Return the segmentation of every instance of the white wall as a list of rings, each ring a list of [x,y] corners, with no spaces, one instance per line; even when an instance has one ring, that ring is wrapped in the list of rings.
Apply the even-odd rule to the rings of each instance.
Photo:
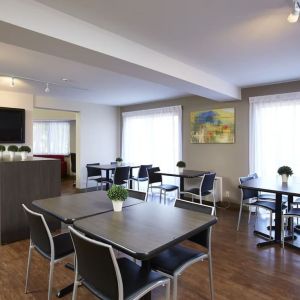
[[[0,91],[0,107],[5,107],[18,108],[25,109],[25,144],[32,148],[32,134],[33,132],[32,127],[32,123],[33,101],[33,95],[29,94],[19,93],[14,92]]]
[[[80,102],[63,101],[62,99],[57,99],[46,97],[36,97],[34,101],[34,107],[39,108],[56,109],[77,112],[76,123],[76,136],[77,146],[76,150],[77,156],[76,171],[76,187],[85,188],[86,172],[86,164],[95,162],[106,163],[114,160],[119,153],[120,146],[119,142],[120,138],[120,121],[119,108],[110,106],[91,104]]]

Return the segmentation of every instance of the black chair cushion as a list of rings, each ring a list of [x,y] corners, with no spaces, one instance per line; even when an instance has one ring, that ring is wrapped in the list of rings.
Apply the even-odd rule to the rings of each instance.
[[[70,254],[74,252],[74,249],[70,234],[68,233],[64,233],[53,237],[54,246],[55,252],[55,259],[58,259]]]
[[[275,212],[275,202],[265,201],[256,201],[252,203],[248,203],[248,205],[251,205],[260,207],[273,211],[271,212]],[[286,209],[287,207],[287,206],[283,204],[282,207],[282,209]]]
[[[165,273],[173,276],[177,269],[179,268],[189,261],[203,256],[207,254],[206,253],[200,252],[194,249],[185,247],[178,245],[175,246],[162,252],[157,256],[152,259],[151,260],[151,266],[156,270],[158,270]]]
[[[161,184],[159,187],[164,190],[169,191],[173,191],[178,189],[178,186],[166,184]]]
[[[166,277],[157,272],[151,271],[147,271],[146,269],[142,268],[133,262],[126,258],[121,258],[117,260],[119,267],[123,283],[124,299],[135,298],[135,295],[139,294],[140,292],[158,281],[166,279]],[[84,286],[85,286],[96,296],[101,299],[108,299],[100,291],[96,289],[90,284],[84,280],[82,282]]]
[[[286,215],[293,215],[300,216],[300,208],[292,208],[286,213],[284,214]]]

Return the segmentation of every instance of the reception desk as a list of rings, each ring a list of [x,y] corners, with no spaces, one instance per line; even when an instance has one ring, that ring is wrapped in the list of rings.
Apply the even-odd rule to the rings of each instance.
[[[61,191],[60,161],[55,159],[33,158],[22,160],[18,157],[12,161],[6,158],[0,161],[0,243],[5,244],[24,239],[29,238],[29,232],[27,219],[22,207],[22,203],[32,208],[31,204],[33,200],[60,196]],[[50,217],[45,217],[52,230],[61,227],[59,222]]]

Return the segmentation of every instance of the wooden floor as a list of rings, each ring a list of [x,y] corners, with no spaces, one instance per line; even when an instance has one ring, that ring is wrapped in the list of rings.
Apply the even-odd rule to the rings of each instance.
[[[279,246],[257,249],[256,244],[260,239],[252,235],[254,218],[248,227],[246,213],[242,221],[240,231],[236,232],[237,211],[218,209],[218,223],[214,226],[212,246],[215,290],[216,300],[233,300],[237,299],[248,300],[265,300],[300,299],[300,252],[286,248],[284,252]],[[25,270],[27,258],[28,240],[0,246],[0,300],[33,299],[46,299],[47,295],[48,270],[49,264],[37,254],[33,254],[32,272],[30,278],[30,293],[26,295],[23,292],[24,288]],[[178,292],[179,299],[209,299],[209,293],[207,276],[208,274],[207,263],[203,262],[192,266],[184,272],[180,278]],[[64,263],[60,263],[55,267],[54,276],[54,289],[56,290],[72,282],[74,273],[64,267]],[[78,299],[96,299],[85,288],[81,287],[78,294]],[[70,194],[73,190],[71,182],[65,181],[63,185],[63,190]],[[154,299],[163,299],[163,287],[154,293]],[[63,299],[72,299],[70,294]],[[266,224],[268,215],[264,217]],[[187,245],[193,246],[191,242]]]

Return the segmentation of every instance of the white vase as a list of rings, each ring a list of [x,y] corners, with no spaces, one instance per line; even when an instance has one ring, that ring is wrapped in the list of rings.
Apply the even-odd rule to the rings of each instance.
[[[287,183],[288,181],[288,175],[284,174],[280,175],[282,176],[282,183]]]
[[[180,172],[181,174],[184,170],[184,168],[182,167],[178,167],[179,174]]]
[[[123,201],[115,201],[113,200],[112,202],[114,211],[117,212],[118,212],[122,211]]]
[[[121,166],[122,164],[123,163],[119,161],[115,163],[118,165],[116,166]]]
[[[15,156],[15,152],[11,151],[9,153],[11,161],[12,160],[14,160]]]
[[[26,160],[28,155],[28,153],[26,152],[21,152],[21,158],[22,160]]]

